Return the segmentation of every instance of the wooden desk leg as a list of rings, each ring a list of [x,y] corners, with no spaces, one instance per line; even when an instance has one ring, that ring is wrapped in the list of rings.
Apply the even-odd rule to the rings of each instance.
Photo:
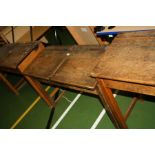
[[[48,105],[48,106],[53,107],[54,103],[47,93],[43,90],[45,89],[42,89],[41,84],[37,81],[28,76],[24,76],[26,79],[31,85],[40,96]]]
[[[117,128],[124,128],[124,129],[128,128],[125,122],[125,120],[116,101],[114,97],[113,96],[111,89],[107,87],[106,86],[103,79],[97,79],[97,90],[100,98],[103,104],[104,105],[108,115],[115,126]]]
[[[2,73],[0,73],[0,78],[8,87],[11,91],[17,95],[19,95],[18,91],[17,91],[13,85],[4,77]]]

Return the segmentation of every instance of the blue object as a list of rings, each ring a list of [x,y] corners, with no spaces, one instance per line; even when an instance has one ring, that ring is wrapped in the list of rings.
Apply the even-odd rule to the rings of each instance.
[[[112,31],[106,32],[102,31],[95,33],[98,35],[96,36],[100,36],[113,35],[117,35],[119,33],[131,32],[140,31],[144,31],[155,30],[155,29],[149,29],[145,30],[140,30],[128,31],[130,30],[126,31]]]

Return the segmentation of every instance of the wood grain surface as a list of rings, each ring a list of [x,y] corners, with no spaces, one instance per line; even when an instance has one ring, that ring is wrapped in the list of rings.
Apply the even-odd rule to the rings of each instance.
[[[0,68],[5,68],[16,69],[17,67],[27,55],[31,52],[32,52],[32,50],[38,47],[38,42],[33,42],[35,43],[30,43],[22,44],[24,43],[10,44],[4,45],[4,46],[0,48]]]
[[[90,73],[92,70],[97,64],[98,63],[101,56],[104,52],[105,47],[103,45],[102,47],[97,45],[98,46],[93,45],[95,46],[54,46],[46,48],[44,52],[41,53],[29,67],[25,70],[24,74],[35,77],[37,78],[50,80],[52,82],[57,82],[63,84],[90,89],[94,89],[94,88],[96,84],[96,80],[90,77]]]
[[[108,47],[106,52],[105,53],[102,57],[100,62],[95,68],[91,75],[94,77],[116,80],[130,82],[142,84],[152,85],[155,86],[155,37],[151,37],[155,35],[155,31],[148,31],[144,33],[138,32],[130,34],[130,38],[128,35],[128,37],[124,38],[125,35],[127,36],[127,34],[118,36],[118,37],[114,39],[113,43]]]

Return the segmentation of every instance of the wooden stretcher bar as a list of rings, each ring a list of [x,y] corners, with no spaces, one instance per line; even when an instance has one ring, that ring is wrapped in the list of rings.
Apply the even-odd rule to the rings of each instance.
[[[19,95],[18,91],[15,89],[15,88],[7,79],[1,72],[0,75],[0,80],[2,80],[7,86],[14,94]]]

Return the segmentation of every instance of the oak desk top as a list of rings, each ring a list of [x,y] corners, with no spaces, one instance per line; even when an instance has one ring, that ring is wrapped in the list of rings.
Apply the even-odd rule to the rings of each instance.
[[[31,65],[27,67],[27,68],[23,73],[26,75],[34,77],[41,79],[44,79],[52,82],[56,82],[61,84],[84,88],[89,89],[94,89],[96,85],[96,81],[95,79],[90,77],[90,73],[97,64],[99,61],[101,56],[104,52],[105,47],[103,46],[93,45],[95,46],[54,46],[46,47],[44,51],[39,55]]]
[[[16,70],[18,66],[25,58],[28,55],[35,49],[38,48],[38,42],[33,42],[35,43],[25,43],[21,44],[23,43],[7,44],[5,45],[0,48],[0,68],[3,69],[9,69]]]
[[[102,57],[99,63],[91,74],[94,77],[119,81],[131,82],[132,83],[142,84],[155,86],[155,31],[144,31],[142,32],[133,32],[121,34],[116,37],[112,43],[107,49],[105,53]]]

